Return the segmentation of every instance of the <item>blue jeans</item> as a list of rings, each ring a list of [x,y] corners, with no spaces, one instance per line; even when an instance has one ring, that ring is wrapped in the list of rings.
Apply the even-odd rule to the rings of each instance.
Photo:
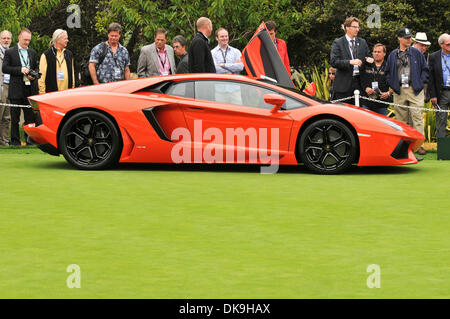
[[[387,116],[388,112],[387,108],[385,107],[372,107],[364,105],[362,105],[363,108],[377,113],[380,114]]]

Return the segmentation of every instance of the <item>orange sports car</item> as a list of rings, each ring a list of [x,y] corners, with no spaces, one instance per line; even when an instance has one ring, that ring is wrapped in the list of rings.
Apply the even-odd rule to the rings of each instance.
[[[79,169],[103,169],[118,163],[238,163],[293,165],[303,164],[314,172],[329,174],[342,172],[354,164],[361,166],[377,166],[415,164],[417,160],[413,153],[424,141],[424,136],[414,129],[403,123],[358,107],[342,104],[332,104],[309,96],[292,88],[282,86],[267,78],[257,79],[239,75],[211,74],[185,74],[146,78],[97,85],[29,97],[31,104],[37,113],[36,123],[25,125],[24,130],[41,149],[53,155],[63,154],[68,162]]]

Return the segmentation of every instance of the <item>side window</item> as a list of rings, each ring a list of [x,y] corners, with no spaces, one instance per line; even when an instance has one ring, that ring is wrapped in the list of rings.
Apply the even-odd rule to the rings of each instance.
[[[194,82],[190,81],[191,82],[177,82],[172,84],[165,92],[165,94],[170,95],[183,97],[190,98],[194,98],[193,90]]]
[[[197,81],[195,85],[195,98],[205,100],[223,103],[268,109],[272,109],[272,106],[264,102],[264,95],[270,93],[275,93],[274,91],[263,88],[263,87],[251,85],[244,83],[229,81]]]
[[[198,99],[216,102],[238,105],[253,107],[264,109],[272,109],[274,105],[267,104],[264,100],[264,94],[280,94],[286,98],[286,102],[283,106],[283,109],[292,109],[306,106],[302,102],[274,90],[268,89],[261,86],[244,83],[229,81],[212,81],[204,80],[195,82],[195,98]]]
[[[284,105],[283,104],[283,109],[289,110],[292,109],[299,108],[307,106],[307,105],[300,101],[287,96],[283,94],[282,94],[286,99],[286,101]]]

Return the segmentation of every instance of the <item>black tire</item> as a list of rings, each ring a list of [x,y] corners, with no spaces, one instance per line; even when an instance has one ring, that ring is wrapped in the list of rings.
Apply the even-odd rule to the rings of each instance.
[[[343,172],[351,166],[355,160],[357,152],[357,148],[356,137],[346,124],[334,119],[322,119],[308,125],[300,137],[298,145],[298,150],[301,162],[310,170],[317,173],[326,174],[335,174]]]
[[[69,163],[79,169],[90,170],[94,170],[105,169],[117,164],[122,150],[122,141],[118,130],[113,121],[103,114],[95,111],[84,111],[74,115],[65,122],[61,130],[58,143],[60,151]]]

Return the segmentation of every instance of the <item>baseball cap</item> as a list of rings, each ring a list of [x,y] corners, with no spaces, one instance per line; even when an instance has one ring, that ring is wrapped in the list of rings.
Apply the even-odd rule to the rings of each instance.
[[[411,38],[412,35],[409,29],[407,28],[402,28],[397,31],[397,33],[398,37],[405,38]]]

